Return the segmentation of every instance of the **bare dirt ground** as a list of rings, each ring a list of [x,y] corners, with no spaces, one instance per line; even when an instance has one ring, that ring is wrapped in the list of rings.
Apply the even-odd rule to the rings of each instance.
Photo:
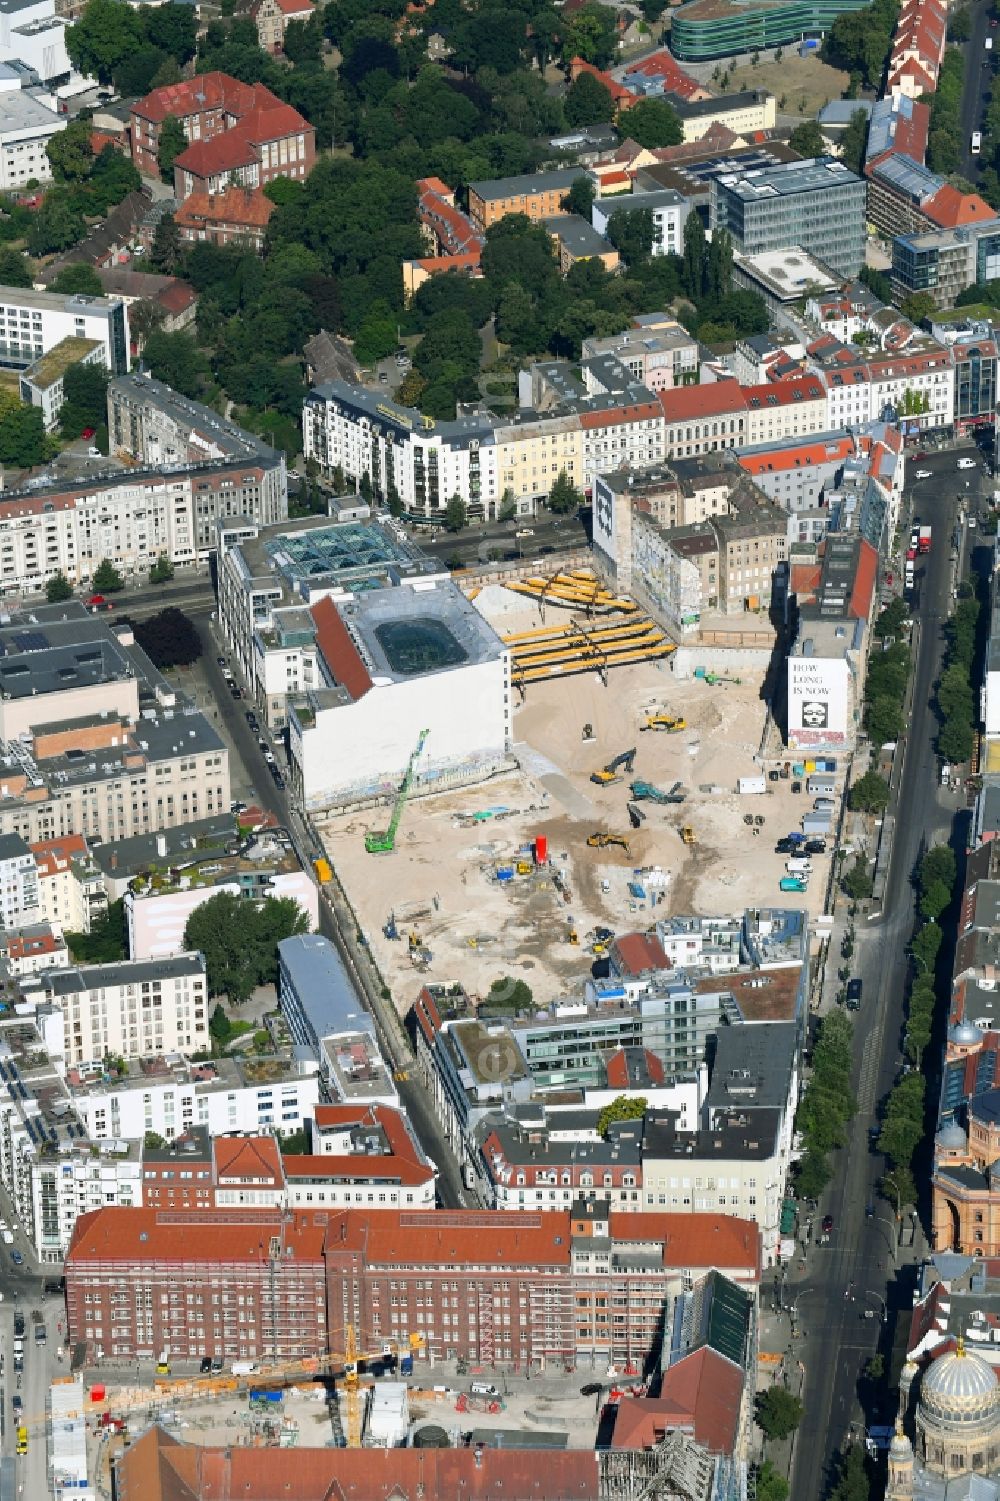
[[[800,57],[794,48],[786,48],[779,62],[762,58],[757,66],[741,61],[731,68],[729,90],[763,89],[774,94],[779,103],[779,113],[812,118],[830,101],[840,99],[849,83],[849,74],[832,67],[814,55]]]
[[[786,901],[820,912],[830,856],[815,858],[809,893],[787,896],[778,890],[786,858],[774,853],[774,839],[795,828],[812,803],[806,792],[793,796],[790,781],[768,782],[766,795],[739,796],[737,778],[762,774],[756,759],[766,716],[758,679],[715,685],[674,679],[668,660],[612,670],[607,689],[595,673],[530,686],[514,720],[515,750],[521,769],[471,789],[413,801],[407,806],[393,855],[371,856],[364,849],[364,832],[384,824],[384,810],[326,820],[320,825],[344,886],[398,1006],[405,1011],[422,981],[461,982],[471,994],[484,994],[494,979],[508,974],[528,981],[540,1005],[577,988],[591,961],[585,950],[598,924],[618,932],[649,927],[660,915],[738,913],[748,905]],[[626,807],[636,777],[666,792],[681,781],[687,799],[679,806],[643,801],[644,823],[633,831]],[[497,865],[509,865],[540,834],[548,841],[549,865],[502,884],[494,877]],[[634,746],[634,772],[609,786],[593,785],[590,774]],[[507,593],[496,627],[504,633],[538,624],[534,608],[513,608]],[[687,728],[677,734],[642,729],[647,716],[658,710],[686,719]],[[625,835],[630,850],[588,848],[586,840],[595,831]],[[412,930],[432,956],[420,972],[410,961],[408,935]],[[687,847],[679,836],[682,825],[692,826],[698,843]],[[392,912],[400,937],[391,941],[382,930]],[[757,835],[744,821],[746,815],[765,819]],[[591,743],[582,740],[585,723],[594,730]],[[569,898],[552,877],[558,871]]]

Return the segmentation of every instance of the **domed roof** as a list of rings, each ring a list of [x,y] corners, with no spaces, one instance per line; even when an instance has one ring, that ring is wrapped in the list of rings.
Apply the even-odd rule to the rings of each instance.
[[[897,1422],[895,1433],[891,1442],[889,1453],[890,1460],[899,1463],[911,1461],[913,1457],[913,1450],[910,1440],[903,1430],[901,1423]]]
[[[936,1137],[937,1145],[947,1149],[964,1149],[967,1143],[966,1134],[962,1127],[953,1118],[944,1124],[938,1132]]]
[[[975,1045],[980,1041],[983,1035],[981,1029],[970,1022],[963,1021],[953,1026],[949,1031],[949,1040],[960,1045]]]
[[[1000,1385],[992,1367],[977,1354],[967,1351],[961,1341],[956,1349],[937,1358],[925,1372],[920,1388],[920,1407],[922,1416],[947,1424],[956,1425],[974,1424],[1000,1416]]]

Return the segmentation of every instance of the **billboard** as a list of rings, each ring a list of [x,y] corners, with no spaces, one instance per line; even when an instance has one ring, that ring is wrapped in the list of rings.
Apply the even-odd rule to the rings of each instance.
[[[793,657],[788,658],[788,746],[793,749],[844,745],[848,742],[849,686],[849,666],[844,658]]]

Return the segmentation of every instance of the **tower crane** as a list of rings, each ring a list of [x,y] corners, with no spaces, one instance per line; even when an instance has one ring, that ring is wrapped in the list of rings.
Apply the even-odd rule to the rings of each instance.
[[[367,834],[365,838],[366,851],[370,853],[385,853],[393,851],[398,827],[413,780],[415,766],[430,732],[429,729],[422,729],[412,753],[396,796],[390,821],[387,830]]]

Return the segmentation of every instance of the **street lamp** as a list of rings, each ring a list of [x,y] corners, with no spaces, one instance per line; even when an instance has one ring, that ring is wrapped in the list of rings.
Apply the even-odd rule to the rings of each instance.
[[[865,1294],[866,1297],[872,1297],[878,1300],[880,1306],[879,1311],[879,1316],[880,1322],[885,1322],[887,1315],[887,1308],[886,1301],[879,1293],[872,1289],[866,1289]],[[869,1316],[866,1310],[865,1317]]]
[[[876,1213],[876,1219],[879,1225],[888,1223],[889,1227],[889,1232],[887,1240],[890,1253],[894,1263],[897,1248],[896,1241],[896,1222],[891,1218],[886,1222],[880,1213]]]

